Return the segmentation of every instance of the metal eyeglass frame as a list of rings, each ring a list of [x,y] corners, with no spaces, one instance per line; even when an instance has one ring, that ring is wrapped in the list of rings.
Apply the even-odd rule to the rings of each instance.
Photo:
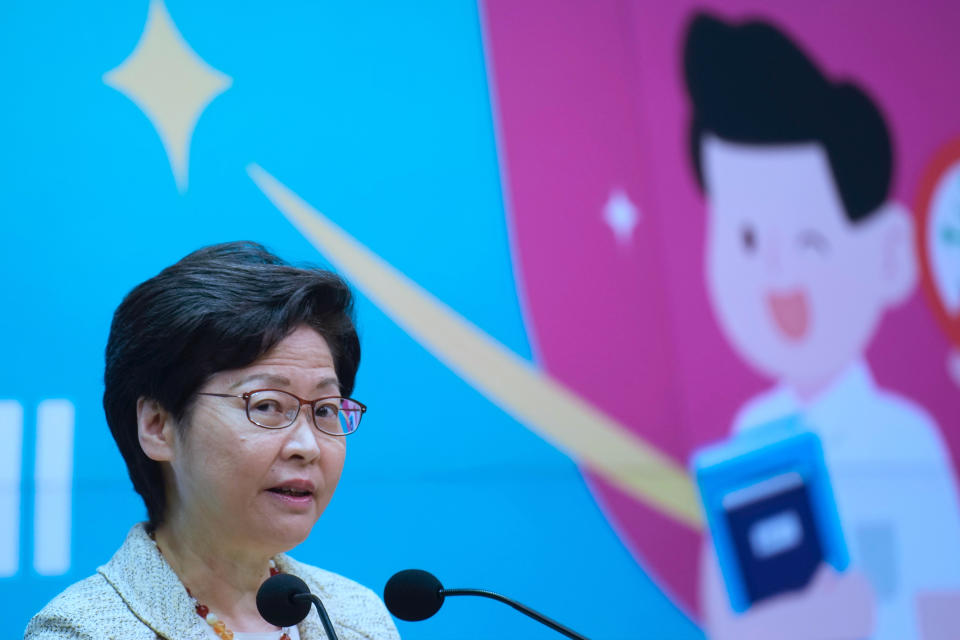
[[[267,429],[276,430],[287,428],[295,423],[303,406],[310,405],[314,426],[320,431],[328,435],[342,437],[356,432],[364,414],[367,410],[367,406],[352,398],[341,396],[326,396],[311,400],[307,400],[287,391],[269,388],[248,391],[242,394],[229,394],[206,392],[197,392],[196,395],[230,398],[241,398],[245,400],[245,413],[248,421],[256,426]],[[258,423],[250,415],[250,398],[254,394],[268,391],[282,393],[296,399],[299,403],[296,413],[288,424],[281,426],[269,426]],[[315,406],[322,401],[331,399],[348,400],[358,406],[360,414],[356,421],[356,425],[353,430],[348,432],[332,433],[319,426],[315,416]]]

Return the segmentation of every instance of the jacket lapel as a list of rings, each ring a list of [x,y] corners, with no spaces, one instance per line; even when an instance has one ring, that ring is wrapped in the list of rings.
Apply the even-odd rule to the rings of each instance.
[[[326,601],[328,595],[324,587],[311,579],[310,571],[305,571],[305,567],[288,556],[281,554],[275,558],[276,565],[282,572],[291,574],[301,578],[306,582],[312,593],[320,597],[321,601]],[[297,626],[301,640],[328,640],[328,639],[313,605],[311,605],[311,609],[307,616]],[[331,620],[336,628],[338,623],[331,614]]]
[[[182,640],[186,638],[202,638],[206,636],[206,623],[195,613],[193,603],[179,579],[164,559],[146,532],[143,524],[139,523],[132,528],[123,545],[106,565],[97,570],[110,583],[127,605],[132,613],[158,635],[169,640]]]
[[[195,613],[193,603],[179,579],[167,563],[145,530],[142,522],[131,529],[125,542],[106,565],[97,570],[114,588],[133,614],[159,636],[168,640],[180,640],[206,637],[206,623]],[[306,568],[282,553],[275,560],[280,571],[296,574],[306,581],[312,592],[326,602],[330,595],[323,585],[314,581]],[[316,611],[311,611],[297,627],[302,640],[328,640]],[[341,623],[334,612],[331,617],[337,627]]]

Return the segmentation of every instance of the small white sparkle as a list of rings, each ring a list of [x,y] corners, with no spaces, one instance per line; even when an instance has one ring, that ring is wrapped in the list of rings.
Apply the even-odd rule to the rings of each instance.
[[[638,210],[623,189],[615,188],[611,193],[604,207],[603,215],[606,223],[610,227],[619,243],[628,245],[631,240],[633,232],[639,221],[640,215]]]
[[[151,0],[148,16],[141,38],[132,53],[120,65],[103,75],[104,83],[125,95],[139,107],[151,121],[162,141],[179,190],[182,194],[187,188],[190,141],[196,124],[207,105],[233,84],[231,78],[210,66],[195,53],[181,35],[161,0]]]

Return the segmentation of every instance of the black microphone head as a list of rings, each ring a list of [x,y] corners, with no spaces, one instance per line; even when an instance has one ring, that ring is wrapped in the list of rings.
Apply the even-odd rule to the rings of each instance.
[[[384,587],[384,602],[391,613],[397,618],[408,621],[417,621],[427,619],[436,613],[443,604],[444,598],[442,585],[436,577],[426,571],[415,569],[408,569],[397,573],[390,578]]]
[[[256,599],[257,608],[264,620],[279,627],[289,627],[297,624],[305,618],[310,609],[311,601],[306,598],[294,601],[293,596],[300,594],[309,594],[310,590],[306,583],[294,575],[283,573],[279,573],[267,579],[259,588]]]

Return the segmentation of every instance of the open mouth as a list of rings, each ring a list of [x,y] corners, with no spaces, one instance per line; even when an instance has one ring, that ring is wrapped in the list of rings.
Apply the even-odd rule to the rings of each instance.
[[[788,339],[796,341],[802,339],[807,333],[809,326],[809,306],[806,293],[802,290],[799,289],[781,293],[770,293],[767,297],[767,303],[777,327]]]
[[[274,488],[268,489],[268,491],[282,495],[294,497],[306,497],[312,495],[312,493],[308,491],[289,488],[281,487],[276,487]]]

